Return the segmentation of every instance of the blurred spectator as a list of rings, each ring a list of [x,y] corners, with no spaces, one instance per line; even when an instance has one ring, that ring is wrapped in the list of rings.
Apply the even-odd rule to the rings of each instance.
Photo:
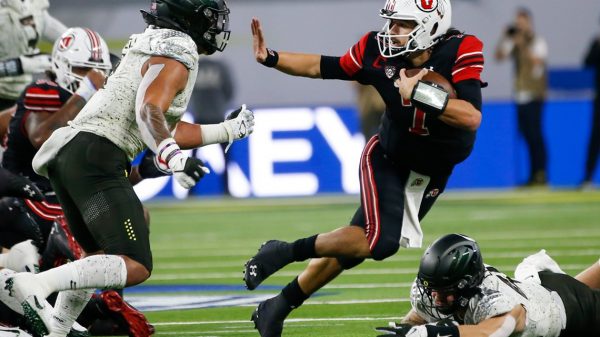
[[[514,23],[507,27],[496,48],[496,60],[503,60],[509,57],[514,61],[515,73],[514,87],[519,131],[523,136],[527,144],[530,158],[530,175],[527,182],[527,186],[544,185],[548,182],[546,173],[547,159],[546,147],[542,131],[542,111],[547,89],[547,71],[546,62],[548,50],[545,40],[534,32],[532,14],[528,9],[522,8],[517,10]]]
[[[587,187],[592,185],[593,176],[597,163],[600,152],[600,34],[595,37],[590,46],[584,61],[586,67],[595,68],[595,95],[591,133],[588,148],[584,179],[583,182],[582,187]]]
[[[370,139],[373,135],[377,133],[381,117],[385,110],[385,103],[374,87],[370,85],[363,85],[356,83],[357,99],[357,106],[359,115],[359,119],[361,131],[366,140]]]
[[[227,64],[217,59],[210,59],[206,57],[201,57],[198,66],[198,73],[190,103],[190,112],[192,113],[195,123],[202,124],[217,124],[222,122],[226,112],[230,109],[235,90],[231,73]],[[227,163],[228,156],[224,153],[225,168],[223,172],[223,176],[222,184],[224,193],[228,194]],[[227,147],[227,143],[219,144],[223,150]],[[201,159],[206,161],[206,157]]]

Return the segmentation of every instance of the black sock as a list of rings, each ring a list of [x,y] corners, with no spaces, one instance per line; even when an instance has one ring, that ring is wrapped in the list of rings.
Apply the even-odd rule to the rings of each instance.
[[[306,295],[301,289],[298,282],[298,277],[297,277],[282,289],[282,294],[289,304],[291,308],[296,308],[302,305],[304,301],[310,297],[310,295]]]
[[[313,236],[297,240],[292,243],[293,257],[294,261],[303,261],[309,258],[316,258],[315,245],[318,234]]]

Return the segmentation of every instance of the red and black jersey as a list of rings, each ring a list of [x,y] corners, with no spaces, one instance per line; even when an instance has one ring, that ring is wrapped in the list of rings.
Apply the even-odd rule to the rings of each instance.
[[[449,174],[455,165],[468,157],[472,150],[475,138],[475,132],[459,129],[444,123],[436,118],[432,118],[420,110],[412,106],[409,99],[402,98],[389,75],[397,72],[403,68],[415,68],[403,57],[386,58],[380,55],[377,40],[377,32],[369,32],[342,57],[321,56],[321,74],[324,79],[354,80],[361,83],[374,86],[386,103],[386,111],[382,119],[379,132],[381,144],[389,158],[396,162],[422,174]],[[480,75],[483,69],[482,42],[474,36],[456,32],[446,36],[434,46],[429,60],[420,67],[430,69],[442,75],[452,83],[456,90],[458,98],[471,102],[476,108],[481,109],[481,80]]]
[[[39,80],[27,86],[17,102],[17,109],[10,122],[7,143],[7,147],[2,160],[2,166],[14,173],[27,177],[35,183],[44,193],[51,190],[49,181],[45,178],[38,175],[32,170],[32,160],[38,150],[30,143],[25,124],[30,114],[43,113],[54,113],[60,109],[66,102],[70,98],[72,94],[55,83],[48,80]]]

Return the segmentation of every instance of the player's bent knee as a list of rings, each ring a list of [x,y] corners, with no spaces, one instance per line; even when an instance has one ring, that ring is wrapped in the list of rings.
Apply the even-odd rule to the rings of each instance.
[[[125,261],[127,270],[127,277],[126,286],[131,286],[139,284],[143,282],[149,278],[151,274],[151,270],[141,263],[134,260],[128,257],[122,256]]]
[[[371,253],[374,260],[378,261],[383,260],[395,254],[399,249],[400,245],[398,240],[392,238],[385,240],[384,238],[380,238],[380,240],[372,250]]]
[[[364,258],[354,258],[342,257],[338,257],[336,258],[342,269],[347,270],[351,269],[362,263],[364,260]]]

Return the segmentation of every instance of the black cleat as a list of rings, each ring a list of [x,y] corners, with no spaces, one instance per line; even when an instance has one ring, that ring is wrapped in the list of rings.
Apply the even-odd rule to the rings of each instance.
[[[280,337],[282,333],[284,320],[293,309],[286,301],[282,294],[281,294],[260,303],[251,316],[251,321],[253,321],[255,329],[257,329],[261,337]]]
[[[246,262],[244,269],[244,275],[243,279],[248,290],[253,290],[271,275],[293,261],[291,245],[289,243],[277,240],[271,240],[264,243],[259,249],[256,255]]]

